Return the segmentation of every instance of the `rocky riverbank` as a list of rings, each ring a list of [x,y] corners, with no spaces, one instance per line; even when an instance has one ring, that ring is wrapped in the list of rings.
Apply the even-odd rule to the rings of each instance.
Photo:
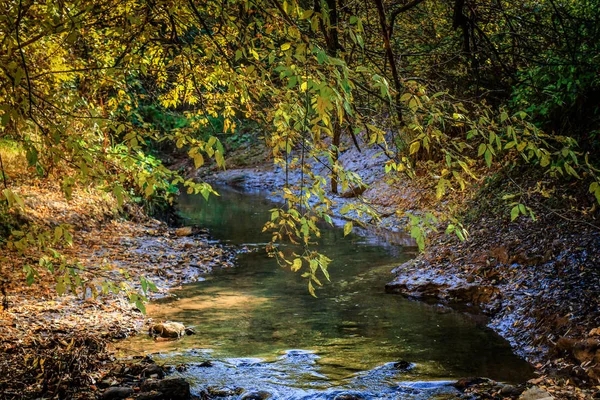
[[[395,269],[396,279],[387,285],[386,291],[411,298],[447,304],[469,312],[484,313],[489,317],[489,326],[509,341],[517,353],[535,366],[537,378],[531,380],[529,386],[540,386],[555,397],[568,399],[597,398],[600,390],[600,310],[600,229],[597,220],[598,211],[585,200],[587,193],[574,193],[568,183],[555,187],[555,198],[563,198],[563,203],[549,204],[541,191],[535,189],[536,179],[527,171],[513,171],[512,175],[494,177],[495,181],[479,189],[471,188],[463,195],[451,198],[470,233],[470,238],[463,243],[454,236],[444,234],[445,225],[438,226],[438,233],[430,233],[427,250],[413,260]],[[359,154],[351,148],[342,154],[341,163],[347,168],[366,177],[367,188],[360,196],[334,195],[332,211],[337,214],[347,202],[365,202],[384,215],[383,221],[364,220],[365,225],[382,232],[402,232],[406,224],[406,212],[422,215],[426,212],[439,213],[431,185],[427,180],[414,179],[386,180],[378,156]],[[285,184],[285,171],[261,163],[210,175],[211,182],[238,187],[244,190],[272,190]],[[504,195],[519,192],[536,216],[535,220],[523,216],[510,223]],[[505,398],[504,394],[473,385],[474,391],[487,398]],[[288,174],[288,182],[298,183],[297,174]]]
[[[110,281],[119,287],[95,299],[89,290],[58,296],[54,290],[55,276],[48,271],[38,267],[35,281],[31,286],[26,284],[22,263],[33,262],[14,252],[2,253],[2,274],[3,305],[0,315],[0,389],[1,399],[58,398],[97,398],[114,383],[109,378],[115,367],[113,355],[107,349],[108,344],[144,329],[145,318],[135,304],[130,303],[124,293],[125,288],[141,289],[141,276],[156,284],[157,292],[148,293],[149,298],[168,295],[168,290],[187,282],[198,280],[215,268],[228,268],[233,266],[235,251],[210,241],[207,232],[200,230],[178,230],[143,215],[132,208],[126,216],[119,214],[114,199],[92,192],[75,192],[71,201],[66,201],[58,188],[49,183],[40,183],[22,190],[32,194],[26,198],[27,213],[36,225],[50,227],[66,223],[72,228],[73,244],[60,250],[70,263],[80,262],[79,276],[89,289],[94,284],[98,292],[102,292],[102,282]]]

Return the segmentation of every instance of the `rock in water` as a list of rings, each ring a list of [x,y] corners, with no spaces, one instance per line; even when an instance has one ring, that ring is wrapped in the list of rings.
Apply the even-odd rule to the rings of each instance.
[[[410,369],[412,365],[409,362],[402,360],[401,361],[395,362],[393,365],[394,368],[398,370],[402,370],[404,371]]]
[[[185,331],[184,331],[186,335],[192,335],[196,334],[195,330],[193,328],[189,327],[185,328]]]
[[[464,391],[465,389],[475,385],[479,385],[485,383],[489,383],[493,382],[490,379],[478,377],[467,377],[469,378],[464,378],[459,380],[453,384],[454,387],[459,390]]]
[[[257,392],[252,392],[245,394],[241,397],[241,400],[263,400],[267,399],[271,397],[271,394],[265,391],[255,391]]]
[[[187,400],[191,398],[190,387],[189,383],[182,378],[173,377],[169,378],[166,378],[162,380],[148,379],[141,386],[141,392],[160,392],[165,400]]]
[[[153,378],[157,378],[162,379],[165,375],[163,368],[158,365],[154,364],[149,364],[141,373],[142,377]]]
[[[183,324],[176,322],[162,322],[154,325],[150,327],[149,332],[150,336],[156,336],[164,338],[173,338],[175,339],[183,336],[186,332],[186,328]]]

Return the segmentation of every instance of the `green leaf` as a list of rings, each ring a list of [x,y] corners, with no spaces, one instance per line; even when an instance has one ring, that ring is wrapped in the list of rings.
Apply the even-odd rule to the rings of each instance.
[[[514,221],[519,215],[519,206],[517,205],[511,209],[511,221]]]
[[[66,291],[66,287],[63,281],[59,281],[56,285],[56,290],[59,296],[62,296]]]
[[[137,307],[145,316],[146,312],[146,308],[144,302],[140,299],[139,299],[135,301],[136,308]]]
[[[140,279],[142,290],[145,293],[147,293],[148,285],[146,278],[142,276]]]
[[[487,151],[486,149],[484,156],[486,164],[489,167],[487,168],[491,167],[492,161],[492,155],[489,149]]]
[[[485,152],[487,147],[486,144],[482,143],[481,143],[478,148],[478,156],[482,156]]]

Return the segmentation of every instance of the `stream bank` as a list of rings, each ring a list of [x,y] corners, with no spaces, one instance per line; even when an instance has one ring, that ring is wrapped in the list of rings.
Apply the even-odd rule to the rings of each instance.
[[[512,176],[494,178],[496,189],[471,189],[458,202],[467,215],[464,219],[471,236],[466,243],[443,233],[430,234],[427,251],[395,269],[397,278],[387,285],[386,290],[410,298],[446,304],[462,309],[466,305],[490,316],[489,326],[509,341],[517,354],[527,359],[536,369],[537,378],[531,380],[530,384],[542,387],[555,397],[568,399],[597,398],[600,385],[600,286],[599,265],[600,241],[594,209],[579,200],[586,198],[586,193],[572,193],[572,186],[566,182],[555,189],[565,204],[547,204],[539,190],[535,191],[536,179],[528,171],[512,171]],[[398,231],[403,229],[406,219],[398,210],[419,213],[434,211],[435,191],[418,179],[404,179],[391,184],[381,177],[385,175],[377,165],[378,161],[349,149],[341,156],[341,163],[356,173],[370,177],[366,191],[358,198],[335,196],[334,213],[348,202],[368,202],[386,216],[382,222],[371,229]],[[284,171],[267,164],[256,163],[203,176],[210,181],[234,186],[247,190],[274,190],[285,182]],[[537,217],[536,222],[523,217],[508,223],[502,193],[527,192],[528,202]],[[484,394],[498,399],[504,396],[494,392]]]
[[[0,399],[35,399],[39,398],[82,399],[99,398],[106,388],[115,383],[114,372],[122,369],[107,345],[146,329],[147,318],[121,293],[104,295],[96,298],[81,293],[58,296],[55,291],[55,276],[39,268],[34,285],[26,285],[23,264],[36,259],[37,254],[29,254],[27,259],[15,252],[5,252],[0,256],[3,302],[0,317]],[[184,283],[201,280],[215,269],[232,267],[235,256],[233,249],[211,241],[206,231],[200,230],[189,236],[156,220],[147,217],[134,207],[129,207],[127,214],[118,214],[116,200],[100,192],[76,190],[68,203],[57,185],[48,181],[39,181],[26,188],[24,184],[15,190],[31,194],[24,199],[27,215],[31,216],[29,223],[45,227],[67,224],[71,226],[73,245],[60,250],[71,262],[78,261],[85,267],[82,279],[95,279],[98,285],[105,277],[139,289],[140,277],[144,276],[156,284],[158,292],[149,294],[150,298],[168,295],[168,290]]]

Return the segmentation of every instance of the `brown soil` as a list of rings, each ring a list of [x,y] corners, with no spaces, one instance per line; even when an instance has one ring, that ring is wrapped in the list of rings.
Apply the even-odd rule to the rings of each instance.
[[[144,324],[144,315],[121,293],[104,295],[94,299],[89,290],[58,296],[54,290],[55,275],[38,267],[39,275],[33,285],[27,286],[23,272],[23,263],[35,263],[37,253],[32,250],[24,255],[2,250],[1,261],[3,304],[0,315],[0,397],[4,399],[55,398],[96,398],[107,384],[106,377],[114,367],[113,358],[107,350],[107,343],[137,333]],[[72,201],[67,202],[56,186],[48,182],[37,181],[34,185],[22,186],[12,189],[27,194],[25,216],[28,224],[50,228],[63,223],[70,224],[73,237],[73,245],[60,250],[72,262],[79,261],[84,268],[81,276],[100,291],[102,282],[107,279],[139,289],[141,276],[145,276],[157,285],[159,291],[149,296],[164,295],[169,288],[194,280],[214,268],[231,267],[234,255],[231,250],[209,243],[206,233],[198,232],[191,236],[178,237],[174,230],[155,220],[147,218],[132,206],[129,210],[127,221],[115,212],[117,208],[114,199],[94,191],[75,191]]]

